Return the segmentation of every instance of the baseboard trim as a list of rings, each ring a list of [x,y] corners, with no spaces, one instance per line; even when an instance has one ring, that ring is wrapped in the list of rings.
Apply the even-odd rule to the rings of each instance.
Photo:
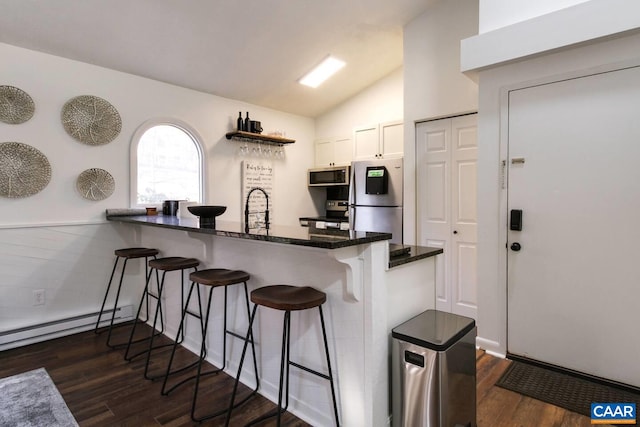
[[[81,332],[94,328],[98,317],[99,311],[90,313],[79,315],[42,323],[0,332],[0,351],[23,346]],[[132,305],[127,305],[116,309],[114,323],[119,323],[133,320]],[[100,326],[104,326],[109,324],[113,310],[104,310]]]
[[[506,351],[502,350],[499,342],[498,342],[480,337],[476,337],[476,344],[479,348],[483,349],[486,353],[496,357],[502,358],[506,358]]]

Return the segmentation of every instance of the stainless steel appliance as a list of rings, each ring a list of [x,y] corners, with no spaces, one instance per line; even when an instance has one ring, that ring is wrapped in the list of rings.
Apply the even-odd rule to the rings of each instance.
[[[371,231],[392,233],[391,243],[403,244],[403,158],[388,159],[353,162],[351,166],[352,175],[350,188],[349,207],[349,214],[350,228],[359,231]]]
[[[337,166],[335,167],[317,168],[308,170],[308,186],[313,187],[344,186],[349,185],[350,173],[350,166]]]
[[[324,193],[326,193],[325,208],[325,215],[317,217],[305,217],[299,219],[302,226],[307,226],[313,229],[330,229],[349,230],[348,214],[349,204],[349,187],[344,185],[335,185],[333,186],[326,186]]]
[[[325,204],[326,212],[326,216],[329,218],[345,218],[348,216],[347,211],[348,213],[349,204],[348,200],[327,200]]]

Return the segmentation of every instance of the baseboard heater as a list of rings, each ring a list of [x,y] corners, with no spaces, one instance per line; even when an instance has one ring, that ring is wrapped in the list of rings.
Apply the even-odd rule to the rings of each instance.
[[[1,332],[0,333],[0,351],[23,346],[30,344],[77,333],[94,328],[99,312],[90,313],[71,317]],[[117,323],[133,320],[133,312],[131,304],[123,307],[116,308],[114,322]],[[113,310],[104,310],[101,320],[100,326],[105,326],[109,324]]]

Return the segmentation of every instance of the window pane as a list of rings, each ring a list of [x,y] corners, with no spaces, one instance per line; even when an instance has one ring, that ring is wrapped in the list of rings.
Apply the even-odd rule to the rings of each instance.
[[[187,200],[200,202],[200,174],[200,154],[196,142],[188,133],[177,127],[169,125],[158,125],[147,130],[140,139],[137,150],[137,168],[138,172],[137,181],[137,204],[156,204],[166,200]]]

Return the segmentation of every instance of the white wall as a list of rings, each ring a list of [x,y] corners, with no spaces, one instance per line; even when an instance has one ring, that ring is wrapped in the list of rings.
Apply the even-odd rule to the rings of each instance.
[[[468,112],[477,111],[478,88],[476,83],[460,72],[460,40],[477,34],[478,16],[478,3],[474,0],[449,0],[445,2],[439,2],[404,27],[404,84],[405,186],[405,207],[404,234],[406,243],[415,243],[415,224],[415,122]]]
[[[525,0],[479,0],[479,33],[484,33],[499,28],[559,10],[576,4],[585,2],[590,0],[539,0],[535,1]]]
[[[403,115],[403,69],[399,68],[374,84],[325,114],[316,118],[316,138],[327,138],[347,136],[352,136],[354,127],[402,119]]]
[[[233,129],[238,111],[249,111],[252,118],[261,121],[265,131],[282,128],[296,143],[286,147],[286,159],[274,159],[274,224],[296,225],[299,217],[315,210],[304,181],[305,171],[313,164],[314,123],[312,119],[276,111],[139,77],[0,43],[0,84],[16,86],[29,93],[37,108],[32,119],[20,125],[0,124],[1,142],[16,141],[34,146],[47,156],[52,167],[51,181],[43,191],[31,197],[16,199],[2,198],[0,213],[0,251],[3,261],[0,265],[0,312],[11,314],[0,318],[0,331],[65,316],[69,307],[89,312],[98,308],[107,277],[103,265],[109,271],[114,249],[125,242],[134,243],[137,236],[116,236],[113,226],[104,224],[104,209],[129,207],[129,155],[130,139],[138,126],[149,119],[159,117],[175,117],[192,126],[203,139],[206,153],[206,202],[229,206],[222,218],[231,221],[241,221],[241,157],[238,143],[226,140],[225,133]],[[89,94],[104,98],[117,108],[122,118],[122,131],[114,141],[102,146],[86,146],[66,134],[60,120],[61,109],[66,101],[76,96]],[[115,177],[116,187],[114,194],[104,201],[95,202],[83,199],[75,189],[76,178],[84,170],[93,167],[104,168]],[[70,297],[63,307],[49,302],[43,307],[32,307],[30,290],[44,288],[53,296],[63,287]],[[164,253],[174,255],[168,244]],[[57,275],[59,267],[69,273]],[[131,301],[133,293],[124,298]]]
[[[564,49],[570,49],[585,43],[595,42],[604,37],[620,37],[636,31],[640,24],[640,3],[636,0],[591,0],[585,2],[581,2],[569,7],[559,8],[569,1],[557,2],[558,9],[554,12],[521,20],[521,16],[510,8],[500,9],[501,16],[511,24],[467,39],[463,40],[461,64],[463,71],[481,70],[501,64],[505,64]],[[528,2],[533,6],[537,6],[539,2]],[[521,6],[520,2],[513,2]]]
[[[478,164],[478,214],[479,218],[478,237],[478,342],[481,347],[498,354],[504,354],[507,349],[507,290],[506,251],[505,247],[507,226],[506,191],[500,188],[500,161],[506,159],[506,114],[507,110],[506,95],[508,90],[529,85],[533,82],[545,82],[609,69],[639,61],[638,50],[640,35],[636,34],[624,38],[606,39],[598,43],[486,70],[480,72]],[[593,331],[593,333],[606,333],[606,331]]]

